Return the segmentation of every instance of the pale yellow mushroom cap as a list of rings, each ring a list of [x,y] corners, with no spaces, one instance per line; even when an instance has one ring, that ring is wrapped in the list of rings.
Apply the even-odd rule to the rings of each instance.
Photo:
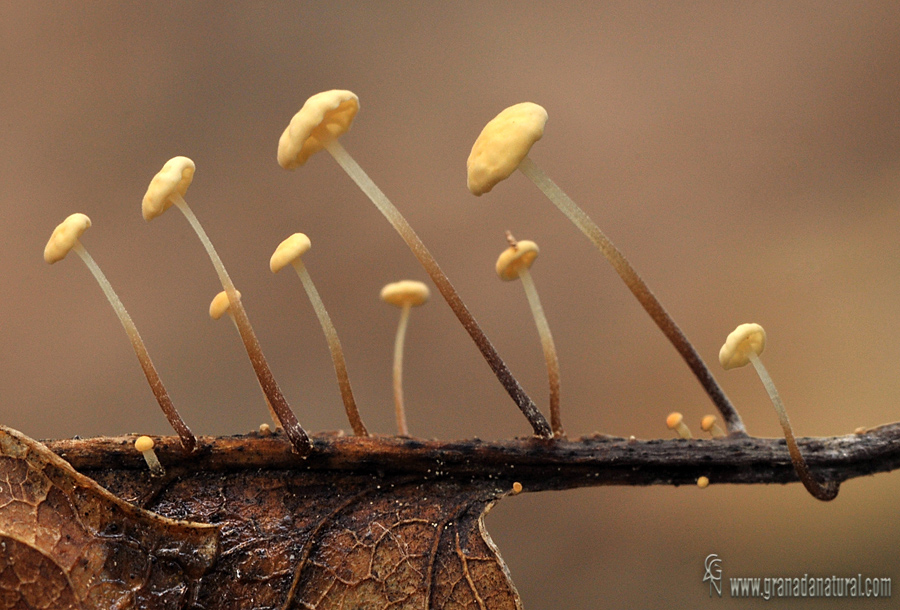
[[[424,304],[430,298],[430,291],[426,284],[418,281],[408,280],[404,280],[388,284],[383,287],[380,294],[380,298],[387,303],[400,307],[408,304],[412,306],[419,306]]]
[[[761,354],[765,347],[766,333],[761,325],[754,323],[748,323],[740,325],[729,334],[719,353],[719,361],[725,370],[744,366],[749,363],[749,352],[753,352],[757,355]]]
[[[183,156],[178,156],[167,161],[163,167],[154,177],[151,181],[142,202],[142,214],[145,221],[149,221],[165,212],[173,204],[172,195],[177,194],[183,197],[191,183],[195,172],[195,163],[190,159]]]
[[[467,185],[472,194],[479,195],[488,192],[498,183],[511,175],[530,150],[533,144],[542,137],[548,114],[544,108],[534,103],[526,102],[506,108],[486,125],[476,140],[467,161]]]
[[[44,259],[47,263],[52,264],[65,258],[68,253],[74,246],[85,230],[91,226],[91,221],[87,215],[80,213],[76,213],[70,215],[54,229],[44,251]]]
[[[515,245],[508,248],[501,253],[496,262],[496,272],[500,279],[507,281],[518,279],[521,270],[530,268],[539,253],[539,248],[535,242],[528,240],[519,240]]]
[[[709,481],[708,477],[702,476],[697,479],[697,485],[700,489],[704,489],[709,486],[710,481]]]
[[[295,233],[282,241],[278,246],[270,259],[270,268],[273,273],[276,273],[286,266],[294,261],[311,249],[311,242],[306,234],[300,233]]]
[[[716,423],[717,419],[714,415],[707,415],[702,418],[701,423],[701,429],[706,432],[710,431]]]
[[[323,149],[327,142],[337,138],[348,131],[359,109],[359,98],[349,90],[330,90],[313,95],[294,116],[280,138],[277,156],[279,164],[286,169],[293,169],[304,164],[311,155]]]
[[[683,421],[683,415],[677,412],[673,412],[668,415],[666,422],[668,428],[674,429],[680,425]]]
[[[212,299],[209,309],[209,314],[212,319],[217,320],[223,316],[228,310],[231,304],[225,291],[221,291]],[[235,291],[239,300],[241,296],[239,291]]]
[[[153,439],[148,436],[141,436],[135,440],[134,445],[135,449],[141,453],[152,450],[154,447],[154,443]]]

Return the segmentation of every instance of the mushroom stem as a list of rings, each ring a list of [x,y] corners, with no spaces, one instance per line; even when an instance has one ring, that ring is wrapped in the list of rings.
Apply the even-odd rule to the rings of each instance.
[[[174,192],[171,196],[172,201],[184,215],[202,242],[214,266],[231,305],[231,311],[250,360],[264,393],[297,453],[305,458],[312,450],[312,441],[297,419],[283,395],[271,372],[235,287],[215,249],[193,212],[180,194]]]
[[[79,255],[98,282],[105,295],[115,311],[127,334],[152,391],[165,416],[179,437],[183,448],[188,453],[193,452],[196,446],[196,438],[182,418],[173,404],[151,359],[144,343],[133,321],[103,272],[80,242],[76,240],[72,249]]]
[[[561,437],[565,435],[561,421],[560,398],[560,375],[558,358],[556,349],[546,316],[539,298],[535,284],[528,268],[522,267],[518,273],[534,317],[540,338],[548,374],[549,389],[550,423],[555,437]]]
[[[406,331],[412,305],[409,303],[405,303],[402,308],[395,339],[393,363],[393,389],[398,436],[408,436],[409,434],[405,413],[402,378],[404,344]]]
[[[348,418],[356,436],[368,436],[367,430],[362,420],[352,392],[343,351],[336,330],[320,296],[301,258],[297,257],[292,263],[311,302],[327,340],[329,347],[342,398]]]
[[[365,172],[346,151],[336,138],[324,142],[324,147],[376,206],[405,241],[426,271],[478,348],[492,370],[531,425],[536,435],[547,438],[551,438],[553,433],[551,427],[510,371],[471,314],[448,279],[424,244],[406,220]]]
[[[739,414],[725,394],[695,349],[643,280],[620,251],[578,205],[570,198],[526,155],[517,166],[536,185],[604,255],[659,328],[670,341],[685,361],[720,412],[730,433],[746,433],[745,427]]]
[[[822,501],[830,501],[836,497],[840,487],[835,482],[829,482],[824,485],[820,484],[812,475],[801,453],[794,437],[791,424],[784,405],[776,388],[767,370],[758,356],[753,350],[746,355],[754,367],[768,394],[775,409],[785,436],[786,442],[792,462],[799,478],[811,495]]]
[[[228,300],[227,293],[222,291],[212,301],[210,307],[210,317],[214,319],[219,319],[223,311],[226,312],[236,330],[240,336],[240,331],[233,313],[230,306],[232,304]],[[263,396],[268,410],[272,419],[272,421],[276,423],[276,427],[280,429],[279,418],[272,407],[268,397],[263,389]],[[242,295],[237,290],[236,294],[239,299]],[[224,308],[223,302],[219,300],[224,300]],[[262,389],[261,383],[259,388]]]

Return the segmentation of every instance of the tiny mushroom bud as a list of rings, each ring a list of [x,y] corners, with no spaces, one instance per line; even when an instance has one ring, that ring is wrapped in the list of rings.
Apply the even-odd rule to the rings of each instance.
[[[359,108],[357,95],[345,90],[332,90],[313,95],[292,119],[279,140],[278,163],[286,169],[292,169],[304,164],[310,155],[324,148],[374,204],[404,240],[425,269],[501,383],[528,420],[536,435],[544,437],[553,436],[549,425],[500,357],[430,252],[400,212],[338,141],[338,137],[348,131]]]
[[[744,428],[739,415],[721,389],[693,346],[632,266],[611,241],[577,204],[562,191],[528,156],[532,145],[542,137],[548,116],[546,110],[537,104],[527,102],[508,107],[486,125],[476,140],[467,161],[467,185],[472,194],[481,195],[490,191],[499,182],[510,176],[515,169],[521,170],[603,254],[660,329],[677,350],[722,414],[729,430],[733,432],[743,432]]]
[[[151,472],[151,476],[163,476],[165,471],[157,457],[154,451],[154,441],[148,436],[141,436],[135,440],[134,445],[135,449],[142,454]]]
[[[136,326],[106,277],[97,264],[81,243],[79,239],[91,224],[90,220],[85,214],[77,213],[69,216],[54,230],[44,250],[44,258],[46,262],[52,264],[65,258],[69,251],[74,250],[82,259],[97,281],[117,315],[127,334],[152,391],[166,418],[179,436],[184,450],[189,453],[194,450],[196,442],[194,435],[183,420],[169,397]]]
[[[368,432],[362,420],[357,407],[350,383],[343,351],[337,332],[318,292],[302,260],[302,256],[312,247],[308,237],[302,233],[295,233],[281,242],[270,259],[270,269],[274,274],[291,263],[299,277],[318,318],[328,343],[345,410],[354,432],[358,436],[367,436]]]
[[[237,296],[235,287],[212,243],[193,212],[183,198],[193,179],[195,168],[194,162],[186,157],[174,157],[167,162],[151,181],[142,203],[143,218],[148,221],[160,215],[173,205],[179,208],[203,244],[214,267],[231,304],[231,312],[260,385],[279,422],[286,432],[296,453],[304,457],[312,450],[312,442],[288,404],[272,374],[242,303]]]
[[[393,367],[393,387],[395,407],[395,413],[399,435],[404,436],[409,435],[405,413],[402,383],[403,354],[407,324],[411,308],[423,305],[430,298],[430,292],[427,286],[422,282],[410,280],[404,280],[385,285],[380,292],[380,298],[385,302],[402,309],[395,340]]]
[[[720,438],[726,436],[725,432],[721,428],[716,422],[716,417],[713,415],[705,415],[701,421],[701,429],[705,432],[709,432],[713,438]]]
[[[704,489],[708,486],[710,482],[707,476],[702,476],[697,479],[697,484],[698,488],[703,489]]]
[[[674,430],[678,435],[680,437],[684,439],[689,439],[693,437],[687,425],[683,421],[683,415],[678,412],[673,412],[668,415],[666,422],[668,428]]]
[[[523,490],[523,485],[519,482],[514,482],[512,486],[512,490],[511,495],[516,495],[520,494]]]
[[[500,279],[506,281],[521,280],[540,337],[549,379],[551,427],[555,437],[565,436],[561,421],[560,404],[560,378],[558,357],[553,338],[533,279],[529,269],[540,252],[536,242],[528,240],[516,241],[511,232],[507,231],[508,248],[501,253],[496,262],[495,269]]]
[[[812,476],[795,440],[790,422],[783,403],[767,370],[762,363],[759,356],[765,348],[767,334],[761,325],[753,323],[740,325],[729,334],[719,353],[720,363],[726,370],[744,366],[749,363],[753,365],[768,394],[777,414],[784,433],[790,456],[799,479],[813,496],[824,501],[833,500],[837,495],[840,486],[833,481],[822,485]]]

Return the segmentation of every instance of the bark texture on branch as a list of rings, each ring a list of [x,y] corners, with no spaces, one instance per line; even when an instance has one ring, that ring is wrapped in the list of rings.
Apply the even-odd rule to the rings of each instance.
[[[166,479],[240,470],[343,471],[356,474],[394,475],[435,479],[519,481],[527,492],[607,485],[670,485],[693,484],[699,476],[707,476],[712,483],[764,484],[797,482],[797,477],[784,440],[738,436],[719,439],[632,440],[601,435],[569,440],[522,438],[499,441],[466,440],[443,441],[374,436],[365,438],[326,434],[314,436],[314,450],[307,459],[297,458],[284,437],[251,435],[227,437],[198,437],[197,453],[185,457],[175,437],[160,438],[157,443],[158,453],[169,475]],[[892,423],[852,435],[797,439],[813,474],[822,482],[837,481],[894,470],[900,467],[900,423]],[[46,441],[46,445],[86,475],[102,479],[101,472],[146,471],[142,458],[134,452],[131,437],[104,437],[88,439]]]

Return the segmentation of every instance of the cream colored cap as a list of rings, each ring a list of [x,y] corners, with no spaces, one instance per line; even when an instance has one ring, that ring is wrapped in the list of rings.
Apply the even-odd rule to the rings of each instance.
[[[141,453],[152,450],[155,445],[153,439],[148,436],[141,436],[135,440],[134,445],[135,449]]]
[[[44,254],[44,259],[47,263],[52,264],[65,258],[68,253],[75,245],[85,230],[91,226],[91,221],[87,215],[80,213],[76,213],[69,216],[55,228],[45,247]]]
[[[276,273],[286,266],[294,261],[311,249],[311,242],[306,234],[300,233],[295,233],[282,241],[278,246],[270,259],[270,268],[273,273]]]
[[[521,270],[530,268],[539,253],[539,248],[535,242],[528,240],[520,240],[515,243],[517,244],[504,250],[498,258],[496,264],[496,272],[500,279],[507,281],[518,279]]]
[[[211,302],[209,310],[209,314],[212,319],[217,320],[223,316],[228,310],[231,304],[225,291],[221,291],[215,296]],[[241,296],[239,291],[235,291],[239,300]]]
[[[338,137],[348,131],[359,109],[359,98],[349,90],[330,90],[313,95],[294,116],[280,138],[277,156],[279,164],[286,169],[293,169],[304,164],[310,156],[324,148],[325,143]]]
[[[534,103],[526,102],[506,108],[486,125],[476,140],[467,161],[467,182],[469,190],[477,196],[490,191],[496,184],[510,176],[528,153],[533,144],[542,137],[548,114],[544,108]]]
[[[683,415],[678,412],[671,412],[667,417],[666,424],[669,429],[674,429],[680,425],[683,421]]]
[[[749,363],[749,352],[753,352],[757,355],[761,354],[765,347],[766,333],[761,325],[754,323],[748,323],[740,325],[729,334],[719,353],[719,361],[725,370],[744,366]]]
[[[427,302],[430,296],[430,291],[426,284],[418,281],[408,280],[403,280],[385,285],[381,290],[380,297],[383,301],[401,308],[407,304],[413,306],[419,306]]]
[[[183,156],[178,156],[167,161],[163,167],[152,179],[142,202],[142,214],[145,221],[149,221],[165,212],[173,203],[172,196],[177,194],[183,197],[191,183],[195,172],[195,163],[190,159]]]

